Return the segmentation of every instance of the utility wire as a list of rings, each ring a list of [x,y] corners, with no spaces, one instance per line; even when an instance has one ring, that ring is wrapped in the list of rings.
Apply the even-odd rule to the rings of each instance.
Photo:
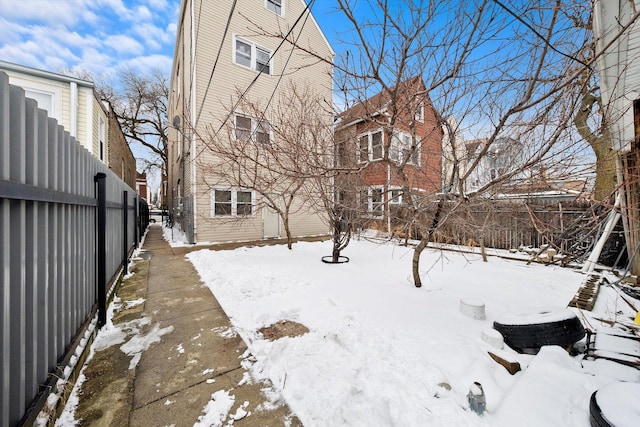
[[[216,131],[212,137],[216,138],[217,136],[224,127],[230,118],[234,113],[236,109],[243,99],[263,73],[259,71],[257,74],[247,87],[242,93],[239,98],[233,106],[230,112],[229,112],[220,126]],[[273,52],[269,58],[270,63],[275,55],[287,40],[287,39],[299,23],[305,14],[309,9],[310,5],[315,1],[312,0],[305,8],[295,21],[292,26],[279,44]],[[198,153],[196,157],[200,155],[206,148],[206,146],[203,146],[202,150]],[[204,98],[203,101],[204,104]]]
[[[200,21],[202,14],[202,5],[203,1],[200,1],[199,5],[198,18],[196,24],[196,31],[195,38],[194,42],[190,44],[190,49],[194,49],[194,45],[197,50],[200,28]],[[190,65],[191,66],[190,75],[194,77],[195,71],[195,61],[192,61]],[[189,92],[187,93],[192,93],[193,88],[194,78],[191,78],[189,84]],[[190,61],[193,57],[192,52],[190,52]],[[193,20],[193,17],[190,18]]]
[[[266,112],[268,109],[271,103],[284,76],[284,73],[289,63],[299,39],[301,37],[302,33],[310,15],[310,11],[306,16],[304,21],[301,26],[300,31],[292,44],[292,48],[289,54],[274,88],[270,97],[267,103],[264,107],[260,120],[264,122]],[[311,8],[315,0],[311,0],[308,5],[308,8]]]
[[[206,89],[204,93],[203,99],[201,104],[194,124],[193,125],[194,128],[197,129],[197,125],[205,102],[207,98],[207,95],[211,85],[213,76],[222,51],[234,11],[236,6],[237,0],[234,0],[226,23],[225,28],[218,51],[209,78]]]

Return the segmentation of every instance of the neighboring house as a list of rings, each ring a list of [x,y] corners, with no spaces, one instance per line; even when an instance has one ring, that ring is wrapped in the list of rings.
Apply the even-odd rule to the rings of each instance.
[[[487,143],[487,139],[480,139],[465,141],[466,153],[466,171],[480,157],[478,164],[470,173],[465,183],[467,192],[471,193],[480,189],[489,183],[499,178],[510,171],[517,165],[521,158],[523,146],[518,141],[505,137],[495,139],[489,148],[485,151]]]
[[[303,0],[258,0],[235,2],[231,0],[208,1],[200,0],[182,0],[180,8],[171,84],[171,95],[169,105],[170,129],[168,153],[168,208],[173,212],[190,242],[205,241],[246,241],[283,236],[283,224],[276,212],[263,207],[260,191],[232,182],[215,166],[220,160],[207,149],[207,138],[213,138],[230,145],[237,140],[250,138],[255,144],[279,144],[271,129],[282,124],[276,115],[283,90],[293,84],[310,87],[331,105],[332,95],[332,62],[334,53],[312,15],[306,16],[307,3]],[[328,225],[324,215],[314,210],[309,203],[301,200],[289,220],[293,237],[328,233]],[[258,117],[240,107],[241,101],[271,106]],[[299,48],[292,47],[290,40],[284,43],[282,38],[292,27]],[[326,126],[331,129],[332,117],[328,116]],[[314,52],[322,61],[307,52]]]
[[[442,149],[443,131],[433,106],[426,92],[424,83],[420,77],[414,77],[353,106],[340,115],[335,134],[337,157],[338,164],[346,167],[362,169],[358,174],[358,204],[368,217],[390,228],[394,207],[399,207],[408,201],[404,190],[408,189],[415,200],[441,191],[443,153]],[[394,126],[388,126],[390,116],[395,119]],[[404,177],[399,172],[401,168]]]
[[[543,175],[539,175],[530,179],[525,182],[511,185],[507,184],[500,187],[499,192],[494,198],[499,200],[522,201],[528,203],[535,203],[547,205],[555,205],[558,203],[577,200],[589,196],[585,191],[588,183],[587,180],[571,179],[558,179],[548,178]]]
[[[135,188],[137,193],[150,204],[152,203],[151,191],[148,185],[147,179],[146,172],[137,172],[136,177]]]
[[[94,84],[89,81],[7,62],[0,60],[0,70],[5,71],[9,77],[10,83],[24,88],[25,96],[37,100],[38,107],[47,111],[49,117],[55,118],[71,135],[93,155],[108,166],[131,187],[135,187],[135,159],[109,106],[105,106],[95,95]]]
[[[640,20],[631,21],[640,8],[640,0],[594,0],[593,5],[593,31],[596,50],[596,66],[599,76],[603,115],[613,142],[611,148],[618,153],[617,172],[621,207],[627,250],[630,256],[640,245],[640,184],[637,178],[640,173]],[[630,272],[636,275],[640,274],[640,255],[631,258]]]
[[[121,127],[113,110],[108,102],[103,102],[104,107],[107,112],[108,120],[108,139],[107,147],[109,168],[118,176],[132,188],[135,188],[136,182],[136,160],[121,130]]]
[[[457,122],[452,115],[444,119],[443,127],[443,139],[442,146],[443,154],[442,177],[442,189],[443,193],[458,193],[461,191],[466,194],[466,186],[463,181],[460,189],[461,179],[466,173],[468,164],[467,151],[464,139],[461,134],[462,133]]]

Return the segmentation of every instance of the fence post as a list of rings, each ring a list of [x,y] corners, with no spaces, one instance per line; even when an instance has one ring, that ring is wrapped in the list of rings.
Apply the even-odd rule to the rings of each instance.
[[[123,204],[122,211],[123,215],[122,219],[123,223],[123,243],[122,266],[126,275],[128,253],[128,191],[123,189]]]
[[[106,182],[106,173],[100,173],[95,174],[94,181],[97,185],[97,251],[97,276],[98,314],[98,327],[103,327],[106,323]]]
[[[136,248],[138,248],[139,236],[139,218],[138,209],[139,199],[136,195],[134,198],[134,243]]]

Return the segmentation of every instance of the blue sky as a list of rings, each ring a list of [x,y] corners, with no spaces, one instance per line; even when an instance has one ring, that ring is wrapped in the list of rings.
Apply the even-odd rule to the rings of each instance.
[[[130,68],[144,73],[159,68],[168,76],[170,74],[180,0],[0,0],[0,59],[18,64],[55,72],[76,68],[88,71],[94,76],[115,75],[119,67]],[[330,42],[336,37],[332,28],[338,15],[330,12],[335,5],[334,1],[320,0],[315,2],[313,9],[317,19]]]

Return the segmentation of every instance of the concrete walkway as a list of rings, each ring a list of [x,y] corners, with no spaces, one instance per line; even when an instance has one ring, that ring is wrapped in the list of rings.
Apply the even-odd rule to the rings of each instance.
[[[113,324],[123,329],[138,329],[141,335],[151,337],[161,335],[160,341],[152,343],[142,354],[136,367],[130,370],[131,356],[125,355],[118,344],[97,352],[84,371],[86,377],[76,415],[86,425],[174,426],[193,426],[215,393],[222,390],[235,397],[235,402],[229,412],[230,417],[240,408],[250,414],[233,421],[234,426],[265,426],[302,425],[284,403],[267,402],[262,390],[272,385],[263,383],[251,384],[244,381],[246,370],[240,365],[247,347],[239,336],[234,333],[228,317],[208,288],[204,286],[192,264],[184,257],[189,248],[171,248],[163,238],[161,225],[152,224],[147,234],[140,260],[135,261],[132,277],[123,283],[117,296],[124,302],[143,298],[145,302],[121,311],[114,316]],[[224,418],[219,425],[227,425],[231,418]]]

